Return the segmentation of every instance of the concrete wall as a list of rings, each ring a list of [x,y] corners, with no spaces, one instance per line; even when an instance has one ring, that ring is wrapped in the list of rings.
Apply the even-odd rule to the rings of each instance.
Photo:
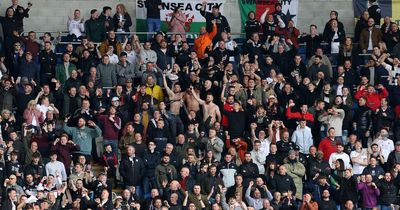
[[[33,0],[33,6],[30,12],[30,18],[25,19],[25,31],[33,30],[36,31],[66,31],[66,23],[68,19],[68,16],[72,16],[74,9],[78,8],[82,10],[82,14],[87,20],[90,16],[89,11],[94,8],[101,10],[103,6],[107,5],[112,7],[114,12],[115,5],[119,3],[124,3],[132,17],[135,17],[135,0],[49,0]],[[346,33],[353,33],[354,26],[354,22],[352,4],[352,0],[300,0],[300,5],[298,17],[298,26],[302,32],[308,32],[308,25],[312,23],[319,26],[319,31],[322,32],[323,28],[329,17],[329,13],[332,9],[336,9],[339,13],[339,18],[344,24],[346,28]],[[240,32],[240,27],[234,27],[241,25],[240,20],[238,0],[226,0],[226,4],[224,10],[225,16],[227,17],[233,32]],[[9,0],[3,0],[0,4],[0,14],[4,14],[7,7],[11,4]],[[20,5],[26,6],[28,1],[26,0],[20,0]]]

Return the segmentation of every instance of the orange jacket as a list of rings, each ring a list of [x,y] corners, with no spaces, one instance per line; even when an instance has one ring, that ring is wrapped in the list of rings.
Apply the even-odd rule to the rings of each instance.
[[[207,32],[204,34],[199,36],[194,42],[194,50],[196,51],[198,59],[199,58],[204,58],[206,48],[211,44],[214,37],[216,36],[217,32],[217,27],[215,23],[213,24],[213,28],[211,32]]]

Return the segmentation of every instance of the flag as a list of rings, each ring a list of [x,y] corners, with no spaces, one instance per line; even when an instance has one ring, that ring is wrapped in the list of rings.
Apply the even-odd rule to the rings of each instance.
[[[297,25],[298,3],[299,0],[284,0],[280,1],[276,0],[239,0],[239,4],[241,17],[242,27],[242,31],[244,31],[244,26],[248,18],[248,13],[252,11],[256,13],[256,19],[258,19],[259,20],[261,16],[265,11],[268,7],[269,11],[268,14],[274,13],[275,9],[275,4],[279,2],[281,2],[282,6],[282,12],[287,15],[289,21],[291,18]]]
[[[202,7],[202,0],[187,0],[183,1],[179,0],[163,0],[162,7],[160,14],[160,18],[162,22],[161,29],[162,31],[167,32],[169,31],[169,24],[174,8],[180,7],[185,15],[187,19],[185,23],[185,30],[188,32],[199,32],[200,27],[205,25],[205,21],[204,17],[200,14],[200,10]],[[145,5],[145,0],[137,0],[136,5],[136,31],[141,32],[147,32],[146,16],[147,17]],[[206,11],[211,11],[212,7],[216,5],[220,7],[220,11],[223,15],[223,11],[225,0],[208,0],[206,7]]]

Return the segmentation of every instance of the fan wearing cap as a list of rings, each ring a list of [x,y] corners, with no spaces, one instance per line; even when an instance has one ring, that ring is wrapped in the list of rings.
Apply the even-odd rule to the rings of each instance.
[[[210,3],[207,3],[207,1],[203,1],[202,3],[202,7],[200,11],[200,13],[206,20],[206,27],[208,32],[212,32],[213,30],[213,20],[214,20],[217,26],[217,35],[213,41],[217,41],[221,39],[221,34],[223,31],[229,33],[230,33],[230,27],[228,22],[225,16],[224,16],[220,13],[220,9],[219,5]],[[209,10],[211,5],[213,5],[211,9],[213,11],[208,12],[205,10]]]
[[[287,159],[284,161],[286,162],[284,165],[286,169],[287,174],[293,178],[294,183],[296,187],[296,198],[301,200],[302,196],[303,182],[302,180],[305,174],[305,166],[297,159],[295,150],[290,150]]]

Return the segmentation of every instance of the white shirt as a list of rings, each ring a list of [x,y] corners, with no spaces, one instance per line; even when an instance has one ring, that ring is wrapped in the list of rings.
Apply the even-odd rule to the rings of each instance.
[[[111,64],[117,64],[119,60],[117,55],[115,54],[111,54],[113,55],[109,56],[109,60]]]
[[[372,32],[373,28],[372,30],[372,28],[367,30],[369,30],[369,37],[368,48],[369,52],[371,50],[373,50],[372,34]]]
[[[363,149],[361,152],[353,151],[350,154],[350,158],[359,158],[363,161],[367,160],[368,158],[367,154]],[[362,174],[363,171],[366,166],[364,166],[358,163],[353,163],[353,174],[360,175],[358,174]]]
[[[269,139],[267,137],[266,139],[262,140],[259,139],[261,143],[261,147],[260,149],[266,156],[269,155],[270,151],[270,143],[271,143]]]
[[[350,156],[343,152],[339,154],[339,153],[336,152],[331,154],[329,159],[329,163],[332,169],[336,168],[335,167],[335,161],[339,159],[342,159],[344,163],[345,167],[345,169],[351,168],[350,161]]]
[[[54,108],[50,106],[40,105],[38,104],[36,108],[37,109],[41,112],[43,116],[45,116],[46,119],[46,113],[49,111],[54,111]]]
[[[249,153],[251,153],[251,155],[253,162],[254,163],[258,166],[259,172],[259,174],[264,174],[265,172],[264,163],[265,165],[266,157],[267,156],[264,152],[260,150],[258,151],[253,150]]]
[[[78,20],[72,19],[74,20],[68,20],[67,25],[69,33],[70,34],[72,35],[73,34],[77,37],[78,37],[82,36],[82,32],[84,32],[84,24],[80,19]]]
[[[382,152],[382,156],[384,157],[384,161],[387,162],[390,152],[394,150],[394,145],[393,141],[387,138],[383,139],[379,138],[376,142],[380,148]]]
[[[127,53],[127,59],[129,63],[135,66],[136,64],[137,55],[135,51],[133,50],[131,51],[125,51],[123,52]]]

